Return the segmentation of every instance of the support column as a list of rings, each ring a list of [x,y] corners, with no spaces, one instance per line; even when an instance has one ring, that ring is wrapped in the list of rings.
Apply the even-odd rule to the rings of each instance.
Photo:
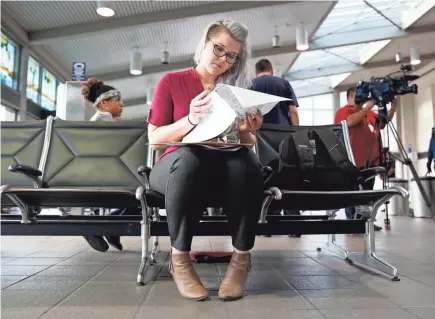
[[[334,91],[333,94],[333,105],[334,115],[341,106],[340,103],[340,93],[338,91]]]
[[[152,103],[152,99],[154,95],[155,88],[153,87],[149,87],[151,88],[147,88],[147,104],[151,104]]]
[[[20,121],[25,121],[27,118],[27,99],[26,95],[27,81],[28,66],[29,52],[29,48],[28,44],[26,44],[22,46],[20,59],[20,74],[19,81],[20,103],[20,112],[19,110],[20,117]]]
[[[398,130],[399,137],[401,138],[406,151],[408,151],[408,145],[411,144],[413,151],[416,151],[417,143],[416,133],[415,118],[415,110],[413,98],[412,94],[400,96],[399,100],[398,113],[401,113],[398,117],[398,127],[400,127],[400,130]],[[403,178],[409,178],[410,174],[408,167],[404,167],[403,172]]]

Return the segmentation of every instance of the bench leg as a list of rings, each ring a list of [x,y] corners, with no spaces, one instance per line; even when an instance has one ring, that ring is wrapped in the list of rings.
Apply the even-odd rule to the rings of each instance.
[[[20,209],[22,218],[21,223],[25,224],[29,224],[32,222],[30,217],[29,210],[29,206],[26,204],[14,194],[6,194],[14,204],[16,204],[19,209]]]
[[[141,231],[142,249],[142,253],[141,262],[137,277],[137,285],[139,286],[143,286],[145,285],[144,278],[147,270],[148,270],[150,263],[149,252],[149,248],[148,241],[150,236],[149,235],[149,224],[148,219],[144,219],[146,220],[141,221]]]
[[[150,262],[151,264],[155,264],[156,263],[155,258],[157,253],[159,249],[159,238],[158,236],[154,236],[153,243],[153,247],[151,253]]]
[[[159,238],[158,236],[154,236],[153,239],[153,247],[151,253],[151,257],[150,263],[152,264],[156,264],[156,260],[155,259],[156,255],[159,250]],[[153,220],[154,222],[158,222],[160,221],[159,208],[152,208],[153,215]]]
[[[322,251],[322,249],[327,252],[342,258],[347,259],[348,252],[341,247],[337,245],[336,240],[336,235],[334,234],[328,234],[327,242],[326,243],[323,247],[324,248],[318,247],[317,250],[318,252]],[[336,213],[335,215],[336,210],[332,211],[327,211],[327,213],[330,217],[330,221],[331,220],[335,219],[336,215]]]
[[[334,255],[341,257],[347,260],[348,252],[341,247],[337,245],[336,240],[335,234],[328,234],[328,238],[326,244],[322,247],[318,247],[317,250],[318,252],[322,251],[322,250]]]
[[[266,218],[267,214],[268,208],[273,199],[273,196],[268,196],[263,200],[262,209],[261,211],[259,223],[262,224],[266,224],[267,222]]]
[[[374,224],[371,218],[367,220],[366,224],[365,245],[363,253],[356,252],[352,252],[348,253],[348,259],[350,263],[354,262],[367,267],[373,270],[376,270],[392,276],[392,281],[399,281],[398,274],[398,270],[393,266],[387,262],[383,260],[376,255],[375,246],[375,237]]]
[[[144,286],[145,284],[144,280],[145,274],[149,267],[150,263],[149,246],[148,242],[150,237],[150,218],[152,215],[152,208],[149,208],[146,202],[144,195],[144,188],[140,186],[136,191],[136,199],[140,200],[141,206],[142,219],[141,224],[141,238],[142,244],[141,242],[142,251],[141,262],[138,273],[137,278],[137,286]]]

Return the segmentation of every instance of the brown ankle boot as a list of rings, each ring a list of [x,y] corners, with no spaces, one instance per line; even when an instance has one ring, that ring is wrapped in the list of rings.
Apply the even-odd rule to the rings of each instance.
[[[199,301],[206,299],[209,296],[207,291],[201,282],[194,269],[191,261],[190,254],[176,254],[174,255],[170,254],[169,259],[169,270],[172,275],[177,286],[179,292],[182,297]]]
[[[233,252],[231,261],[226,272],[225,277],[221,284],[219,291],[219,299],[226,301],[231,301],[239,299],[243,297],[245,284],[251,267],[251,257],[250,253],[246,254],[240,254]]]

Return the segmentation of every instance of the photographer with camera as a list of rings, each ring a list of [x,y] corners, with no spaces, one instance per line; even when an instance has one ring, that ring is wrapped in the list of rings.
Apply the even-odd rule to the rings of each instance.
[[[434,160],[434,171],[435,169],[435,127],[433,127],[432,130],[432,134],[429,147],[428,154],[427,170],[427,175],[431,173],[432,173],[431,164],[432,160]]]
[[[349,130],[350,142],[355,160],[355,164],[360,170],[380,165],[380,160],[380,130],[385,127],[384,121],[380,121],[379,115],[372,110],[376,103],[371,99],[359,104],[355,103],[356,88],[352,87],[347,90],[347,104],[339,109],[335,115],[335,123],[339,123],[346,119]],[[391,101],[391,107],[387,115],[389,121],[393,118],[396,108],[396,100]],[[349,207],[344,210],[348,219],[355,219],[355,207]],[[371,179],[366,185],[366,189],[373,189],[375,181],[375,179]],[[374,225],[376,231],[382,230],[380,226]]]

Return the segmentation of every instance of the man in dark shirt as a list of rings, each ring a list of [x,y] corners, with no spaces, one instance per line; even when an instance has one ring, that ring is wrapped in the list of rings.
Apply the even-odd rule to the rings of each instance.
[[[279,77],[273,75],[273,68],[271,62],[266,59],[261,59],[256,64],[256,77],[252,82],[252,90],[264,93],[291,99],[291,101],[283,101],[279,103],[268,113],[263,118],[263,123],[287,125],[299,125],[299,119],[297,109],[298,105],[296,96],[289,82]],[[284,215],[300,215],[299,210],[284,209]],[[301,237],[297,234],[292,234],[291,237]],[[273,212],[272,214],[280,213],[278,212]]]
[[[267,123],[287,125],[299,125],[299,119],[297,110],[298,104],[295,94],[289,82],[279,77],[273,75],[273,68],[271,62],[266,59],[261,59],[255,64],[256,72],[256,77],[252,83],[252,89],[259,92],[291,99],[293,101],[283,101],[279,103],[267,114],[263,118],[263,123]]]

